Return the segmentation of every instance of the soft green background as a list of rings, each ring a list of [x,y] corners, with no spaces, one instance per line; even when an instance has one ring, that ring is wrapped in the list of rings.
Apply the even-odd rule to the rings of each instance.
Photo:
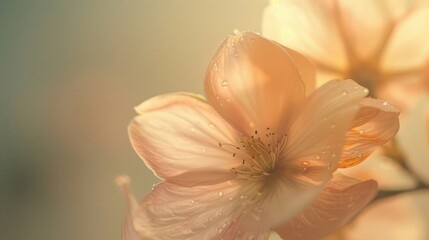
[[[132,187],[139,197],[143,196],[157,180],[139,159],[129,144],[126,129],[128,123],[134,115],[133,106],[154,95],[176,91],[188,91],[201,93],[204,74],[209,61],[224,37],[235,29],[259,31],[262,13],[267,0],[133,0],[78,0],[70,1],[52,0],[0,1],[0,205],[0,239],[11,240],[20,239],[43,240],[115,240],[120,238],[120,228],[126,209],[123,196],[114,183],[114,178],[120,174],[128,174],[132,179]]]

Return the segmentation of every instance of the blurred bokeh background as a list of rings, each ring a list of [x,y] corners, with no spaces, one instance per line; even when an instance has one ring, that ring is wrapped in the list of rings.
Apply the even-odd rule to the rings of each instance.
[[[120,228],[126,212],[126,202],[114,182],[115,177],[121,174],[128,174],[132,179],[132,186],[137,196],[143,196],[157,180],[136,155],[129,144],[126,127],[134,115],[133,106],[154,95],[177,91],[186,91],[202,93],[202,83],[205,71],[210,59],[225,36],[235,29],[260,31],[262,10],[267,5],[267,0],[203,0],[162,0],[154,1],[83,0],[67,1],[45,0],[8,0],[0,2],[0,189],[0,239],[64,240],[91,239],[115,240],[120,238]]]

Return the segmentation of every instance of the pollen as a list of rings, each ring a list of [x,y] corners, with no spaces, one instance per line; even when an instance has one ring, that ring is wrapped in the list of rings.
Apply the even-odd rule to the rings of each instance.
[[[242,136],[242,137],[239,143],[240,147],[233,144],[225,143],[219,143],[219,146],[231,149],[233,157],[240,159],[242,164],[239,166],[232,168],[233,173],[237,176],[238,179],[256,180],[260,180],[262,181],[276,175],[276,168],[282,151],[285,147],[287,139],[287,135],[279,136],[268,127],[265,131],[254,130],[254,135],[248,136]]]

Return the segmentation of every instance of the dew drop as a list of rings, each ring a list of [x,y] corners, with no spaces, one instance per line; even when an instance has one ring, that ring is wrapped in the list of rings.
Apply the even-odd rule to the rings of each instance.
[[[221,190],[219,193],[218,191],[218,196],[221,196],[219,197],[223,196],[223,192]]]
[[[239,30],[238,29],[234,29],[233,32],[235,35],[239,33]]]
[[[316,159],[318,160],[322,158],[321,157],[320,155],[316,155],[315,158]]]
[[[348,92],[344,91],[342,93],[343,96],[347,95],[347,93]]]
[[[389,105],[389,103],[387,102],[383,102],[384,107],[385,106]]]
[[[331,167],[331,163],[327,163],[326,166],[328,170],[331,170],[332,166]]]
[[[234,56],[237,57],[239,56],[238,53],[234,53]]]
[[[227,198],[231,201],[234,199],[231,197]]]
[[[213,218],[209,217],[208,220],[208,221],[210,224],[213,220]]]
[[[334,153],[332,153],[331,157],[334,158],[336,157],[336,154]]]
[[[362,128],[359,132],[359,134],[363,134],[365,132]]]
[[[353,88],[356,90],[359,88],[356,86]]]
[[[369,93],[369,90],[367,89],[362,90],[365,92],[363,93]]]
[[[203,152],[207,152],[207,149],[203,148],[200,150]]]
[[[216,231],[220,234],[223,230],[223,228],[219,227],[219,229],[218,227]]]
[[[217,94],[216,96],[216,100],[219,100],[220,98]]]
[[[221,215],[223,214],[220,210],[217,215],[219,216],[223,216]]]
[[[214,124],[210,122],[209,121],[208,126],[211,128],[215,128]]]
[[[259,213],[262,213],[263,212],[263,208],[259,206],[258,206],[254,208],[255,211]]]
[[[227,102],[231,102],[231,101],[228,97],[225,101]]]
[[[307,167],[310,165],[308,161],[303,161],[301,164],[302,166]]]
[[[228,88],[228,83],[225,79],[222,83],[222,87],[224,88]]]
[[[248,197],[246,195],[242,195],[241,194],[240,199],[246,199]]]
[[[189,203],[194,204],[196,202],[194,200],[190,200]]]
[[[248,238],[248,240],[255,240],[256,239],[254,235],[250,235]]]

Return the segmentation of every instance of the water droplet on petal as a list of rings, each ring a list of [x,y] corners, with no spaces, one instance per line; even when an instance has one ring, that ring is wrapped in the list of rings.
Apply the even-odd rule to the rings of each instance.
[[[220,211],[218,212],[218,216],[222,216],[223,213]]]
[[[233,56],[238,57],[239,56],[237,52],[233,54],[235,55]]]
[[[331,170],[331,166],[332,168],[331,163],[327,163],[326,166],[328,170]]]
[[[234,29],[233,32],[236,36],[239,32],[239,30],[238,29]]]
[[[359,132],[359,134],[363,134],[365,132],[362,128]]]
[[[210,122],[209,121],[208,126],[211,128],[215,128],[214,124]]]
[[[231,101],[228,97],[225,101],[227,102],[231,102]]]
[[[234,199],[231,197],[227,198],[231,201]]]
[[[369,93],[369,90],[367,89],[362,90],[365,92],[363,93]]]
[[[223,196],[223,192],[221,190],[219,193],[218,191],[218,196]]]
[[[303,161],[301,164],[302,166],[307,167],[310,165],[308,161]]]
[[[225,79],[222,83],[222,87],[224,88],[228,88],[228,83]]]
[[[315,158],[316,159],[318,160],[322,158],[321,157],[320,155],[316,155]]]
[[[207,149],[206,148],[202,148],[201,151],[203,152],[207,152]]]
[[[190,200],[189,203],[194,204],[196,202],[194,200]]]
[[[255,240],[256,239],[254,235],[250,235],[248,238],[248,240]]]
[[[347,93],[348,92],[344,91],[342,93],[343,96],[347,95]]]
[[[331,157],[334,158],[336,157],[336,154],[334,153],[332,153]]]

